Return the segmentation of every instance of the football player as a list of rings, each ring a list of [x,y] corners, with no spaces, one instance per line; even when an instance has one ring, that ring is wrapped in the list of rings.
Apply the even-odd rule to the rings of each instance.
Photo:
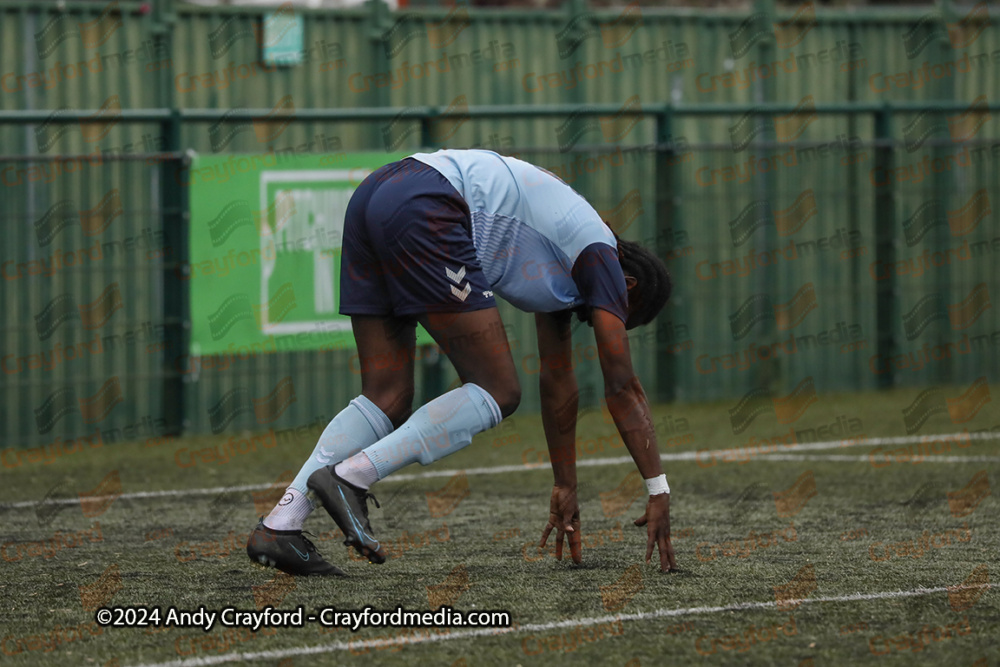
[[[294,574],[343,575],[341,570],[324,559],[301,530],[313,506],[306,493],[311,489],[346,536],[344,540],[372,563],[383,563],[387,554],[370,527],[367,503],[373,483],[416,461],[426,466],[467,446],[476,434],[494,427],[518,407],[521,389],[494,295],[535,316],[539,350],[542,419],[554,475],[549,515],[539,546],[545,546],[554,529],[559,560],[566,540],[573,562],[581,562],[581,530],[576,488],[575,439],[578,394],[572,359],[570,326],[573,314],[593,326],[608,410],[650,493],[644,515],[634,522],[647,530],[646,562],[657,548],[662,571],[675,568],[669,521],[670,494],[661,463],[647,398],[632,366],[627,330],[651,322],[669,298],[672,283],[662,261],[640,245],[618,239],[592,206],[569,186],[543,168],[487,150],[445,150],[414,155],[375,170],[354,191],[345,215],[340,286],[340,314],[350,315],[360,365],[362,392],[327,425],[312,453],[276,507],[253,531],[246,547],[251,560]],[[420,322],[457,370],[462,385],[413,411],[415,328]]]

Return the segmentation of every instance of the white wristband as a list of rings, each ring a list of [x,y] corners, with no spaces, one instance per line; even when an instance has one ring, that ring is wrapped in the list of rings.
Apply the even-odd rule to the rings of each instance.
[[[644,479],[649,495],[656,495],[665,493],[670,494],[670,489],[665,474],[662,474],[656,478]]]

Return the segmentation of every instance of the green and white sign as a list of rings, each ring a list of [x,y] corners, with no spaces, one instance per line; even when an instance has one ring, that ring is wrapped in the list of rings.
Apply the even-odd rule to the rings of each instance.
[[[270,65],[281,65],[285,66],[296,65],[302,63],[303,45],[303,21],[296,15],[293,7],[289,4],[284,4],[275,11],[265,14],[263,22],[263,63]]]
[[[349,317],[339,315],[340,270],[344,215],[350,198],[361,181],[376,168],[403,157],[384,153],[279,155],[271,154],[195,156],[189,175],[191,216],[189,281],[193,325],[191,355],[242,354],[354,347]]]

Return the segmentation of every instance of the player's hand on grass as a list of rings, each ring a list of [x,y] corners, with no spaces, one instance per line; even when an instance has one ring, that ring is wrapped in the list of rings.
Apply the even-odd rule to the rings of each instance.
[[[670,537],[670,516],[669,509],[670,493],[649,496],[646,512],[634,522],[636,526],[647,526],[647,545],[645,562],[649,563],[654,549],[654,545],[658,547],[661,571],[666,572],[676,568],[674,552]]]
[[[539,548],[544,548],[552,530],[556,529],[556,557],[558,561],[562,559],[564,535],[567,538],[573,563],[580,564],[582,559],[581,548],[580,516],[577,497],[576,488],[563,487],[555,485],[550,500],[550,516],[541,538]]]

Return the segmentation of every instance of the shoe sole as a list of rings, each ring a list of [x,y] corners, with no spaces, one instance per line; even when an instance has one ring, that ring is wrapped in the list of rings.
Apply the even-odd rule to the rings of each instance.
[[[259,554],[256,559],[256,562],[266,568],[277,568],[277,564],[275,560],[263,554]]]
[[[273,568],[292,576],[317,576],[321,577],[334,576],[347,577],[346,573],[335,565],[326,561],[335,570],[328,572],[293,572],[280,568],[276,560],[272,557],[264,553],[258,553],[252,556],[248,551],[247,555],[252,564],[267,569]]]
[[[315,572],[307,573],[295,573],[280,569],[274,560],[264,555],[260,555],[256,560],[250,558],[252,566],[262,568],[267,570],[274,569],[294,577],[347,577],[348,575],[342,571],[337,571],[326,573]]]
[[[331,509],[332,501],[328,500],[327,489],[323,488],[323,473],[333,478],[328,468],[322,468],[311,474],[307,481],[307,487],[317,495],[325,509],[345,535],[345,544],[353,547],[355,551],[375,564],[384,564],[386,555],[359,542],[357,538],[349,536],[356,532],[350,524],[346,526],[342,524],[336,513]],[[360,525],[359,521],[344,498],[343,506],[351,518]],[[333,487],[343,495],[342,489],[336,481],[332,481]]]
[[[250,561],[254,566],[261,567],[265,569],[275,569],[289,575],[299,577],[345,577],[348,575],[338,568],[334,571],[326,573],[318,572],[311,572],[307,573],[297,572],[291,572],[280,568],[274,559],[264,554],[259,554],[255,557],[250,557]]]

